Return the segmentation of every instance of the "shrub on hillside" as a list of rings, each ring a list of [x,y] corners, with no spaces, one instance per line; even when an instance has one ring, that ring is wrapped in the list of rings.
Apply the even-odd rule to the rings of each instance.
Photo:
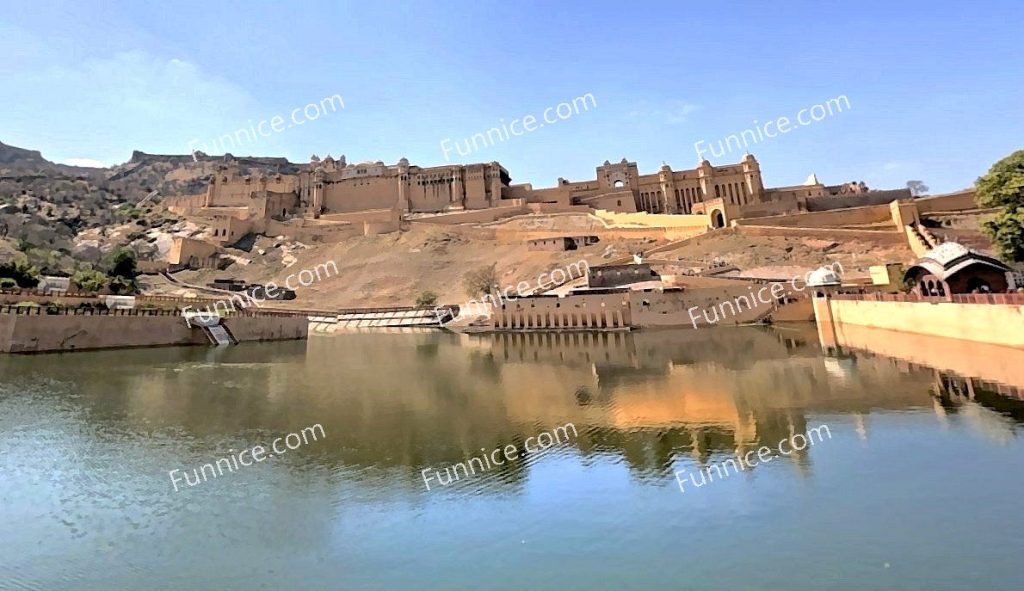
[[[496,265],[492,264],[467,272],[463,277],[463,285],[466,293],[472,298],[481,297],[491,292],[497,282],[496,271]]]
[[[416,306],[421,307],[431,307],[437,304],[438,299],[438,295],[433,292],[428,290],[421,293],[418,297],[416,301]]]
[[[27,288],[33,288],[37,286],[39,282],[39,270],[24,260],[19,259],[0,264],[0,278],[7,278],[14,281],[18,287]]]

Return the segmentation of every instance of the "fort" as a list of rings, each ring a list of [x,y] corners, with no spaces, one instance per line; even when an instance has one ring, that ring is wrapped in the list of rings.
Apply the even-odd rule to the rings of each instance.
[[[210,227],[212,244],[230,246],[251,232],[312,242],[337,242],[353,236],[399,232],[411,222],[451,225],[487,223],[519,215],[572,213],[601,215],[624,226],[636,226],[632,222],[657,220],[663,227],[686,228],[689,235],[733,225],[737,220],[883,204],[910,197],[909,190],[871,191],[862,182],[825,186],[812,173],[803,185],[765,188],[759,162],[749,152],[738,163],[715,166],[702,159],[694,169],[674,170],[664,163],[656,173],[641,174],[637,164],[626,159],[596,166],[594,178],[580,182],[559,178],[554,187],[535,188],[530,183],[514,184],[508,171],[497,162],[419,167],[403,158],[391,166],[381,161],[349,163],[344,156],[320,158],[315,155],[295,173],[246,175],[236,159],[228,153],[209,177],[205,194],[168,198],[165,203],[169,210]],[[179,260],[209,261],[209,249],[193,245],[198,253],[176,251]],[[566,248],[565,242],[537,243],[538,248]],[[546,240],[554,236],[527,236],[523,239]]]

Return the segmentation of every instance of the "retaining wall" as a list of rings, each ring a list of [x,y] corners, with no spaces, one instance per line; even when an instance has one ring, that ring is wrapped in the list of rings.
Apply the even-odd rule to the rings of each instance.
[[[834,339],[836,327],[846,324],[988,343],[1013,347],[1024,347],[1024,298],[1016,294],[999,294],[990,296],[952,297],[963,301],[944,301],[938,298],[916,298],[912,296],[839,296],[824,298],[815,298],[813,303],[820,334]]]
[[[66,314],[49,315],[44,310],[39,314],[20,314],[0,313],[0,353],[54,352],[116,348],[181,345],[209,345],[207,338],[199,328],[190,328],[179,314]],[[307,338],[308,318],[300,315],[261,315],[257,316],[241,316],[226,318],[223,322],[238,341],[286,340]]]
[[[734,228],[743,235],[760,236],[773,236],[806,237],[837,240],[844,239],[848,240],[853,239],[865,240],[883,244],[905,244],[907,239],[904,233],[895,231],[863,230],[832,228],[814,228],[770,226],[739,225]]]

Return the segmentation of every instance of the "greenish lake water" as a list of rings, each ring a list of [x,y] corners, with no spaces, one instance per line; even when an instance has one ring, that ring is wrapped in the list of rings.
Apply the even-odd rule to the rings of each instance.
[[[746,328],[609,334],[462,336],[441,333],[349,334],[292,342],[241,345],[225,349],[175,348],[0,357],[0,590],[95,591],[344,589],[493,590],[695,589],[724,590],[1021,589],[1024,470],[1020,400],[989,391],[963,397],[961,380],[920,365],[860,353],[824,354],[812,327],[799,329]],[[191,469],[318,423],[324,437],[176,492],[167,472]],[[832,438],[734,474],[680,492],[675,473],[689,474],[826,424]],[[427,491],[422,475],[510,444],[519,451],[512,460]],[[571,423],[577,435],[541,451],[521,452],[528,439]]]

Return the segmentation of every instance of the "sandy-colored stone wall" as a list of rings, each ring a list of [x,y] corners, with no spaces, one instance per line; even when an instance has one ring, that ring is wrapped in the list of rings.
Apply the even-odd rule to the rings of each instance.
[[[850,240],[854,239],[874,242],[880,244],[897,244],[906,243],[907,238],[903,232],[882,230],[863,230],[832,228],[818,228],[742,225],[737,225],[736,230],[743,235],[758,236],[778,236],[815,238],[836,240],[841,239]]]
[[[836,326],[847,324],[981,342],[1014,347],[1024,347],[1024,304],[981,304],[934,301],[874,301],[866,299],[815,298],[814,303],[819,332],[834,335]]]
[[[348,213],[326,214],[319,217],[320,222],[334,222],[338,221],[343,222],[359,223],[368,222],[385,222],[397,220],[399,216],[398,210],[392,209],[374,209]]]
[[[735,220],[737,225],[781,226],[811,228],[839,228],[844,226],[874,224],[891,221],[891,212],[888,205],[877,205],[849,209],[818,212],[808,212],[784,215]]]
[[[218,247],[210,243],[185,237],[175,237],[168,255],[167,262],[173,265],[186,265],[193,269],[204,268],[216,268],[218,256]]]
[[[640,226],[670,228],[686,228],[707,229],[709,225],[708,217],[704,215],[690,215],[678,214],[674,215],[664,214],[651,214],[646,212],[628,213],[620,213],[603,210],[598,210],[593,214],[609,224],[619,226]]]
[[[445,225],[472,223],[484,223],[515,215],[530,213],[525,203],[517,201],[511,204],[485,209],[447,213],[434,216],[412,219],[412,223],[423,223]]]
[[[877,205],[886,205],[898,199],[911,199],[911,192],[907,189],[896,189],[894,190],[872,191],[866,193],[854,195],[830,195],[808,198],[806,202],[807,210],[813,212]]]
[[[696,327],[726,326],[753,322],[771,310],[773,306],[761,303],[751,295],[751,288],[755,293],[760,286],[750,283],[737,281],[725,286],[661,292],[653,291],[630,291],[629,301],[634,325],[641,328],[668,327],[694,328],[694,322],[691,318],[690,309],[695,307]],[[742,295],[752,302],[753,307],[745,301],[737,308],[735,299]],[[766,293],[765,300],[771,294]]]
[[[591,212],[591,208],[586,205],[575,205],[555,203],[528,203],[528,209],[530,213],[541,215],[559,213],[572,213],[587,214]]]
[[[160,204],[169,211],[180,216],[188,216],[196,214],[204,205],[206,201],[206,193],[201,194],[167,197],[161,199]]]
[[[632,191],[616,191],[608,193],[580,199],[581,203],[598,210],[604,210],[625,213],[637,212],[635,196]]]
[[[624,293],[594,294],[568,296],[563,298],[554,296],[544,297],[522,298],[497,306],[491,316],[492,328],[499,330],[534,329],[607,329],[611,328],[626,329],[631,323],[628,301]]]
[[[7,353],[71,351],[80,350],[174,345],[198,345],[209,344],[201,329],[188,327],[180,315],[72,315],[68,314],[48,315],[44,311],[42,315],[0,314],[0,352]],[[276,340],[305,338],[309,320],[302,316],[266,316],[227,318],[225,324],[238,341]]]
[[[334,222],[326,224],[314,223],[309,220],[290,220],[286,222],[279,222],[275,220],[267,220],[265,233],[269,236],[283,235],[300,242],[319,243],[332,243],[363,234],[363,223]]]
[[[973,188],[959,192],[927,197],[914,200],[920,214],[943,211],[958,211],[979,208],[975,202],[976,192]]]

